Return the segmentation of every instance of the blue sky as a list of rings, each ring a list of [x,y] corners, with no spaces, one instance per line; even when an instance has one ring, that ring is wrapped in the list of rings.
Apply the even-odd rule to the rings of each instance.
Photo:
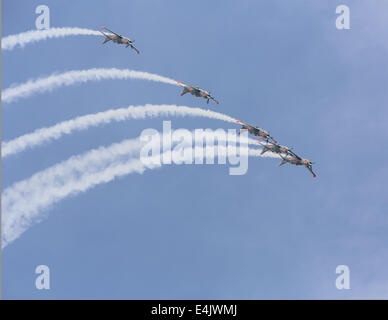
[[[281,143],[292,147],[299,154],[315,162],[316,180],[306,170],[289,166],[278,167],[275,159],[250,159],[248,173],[243,176],[229,176],[227,166],[168,166],[139,175],[130,175],[60,202],[47,211],[47,218],[27,231],[2,252],[3,297],[7,299],[83,299],[309,299],[388,298],[388,274],[387,163],[388,78],[387,43],[388,22],[384,16],[388,3],[383,1],[235,1],[98,1],[71,1],[45,0],[51,11],[51,27],[80,27],[94,29],[104,25],[136,40],[141,55],[112,44],[100,45],[101,39],[94,37],[71,37],[40,42],[2,54],[2,88],[55,72],[98,67],[127,68],[154,73],[200,86],[211,91],[221,104],[210,104],[209,108],[266,128]],[[121,81],[117,80],[71,86],[2,106],[2,137],[7,140],[39,128],[82,115],[130,105],[152,104],[178,104],[207,108],[206,102],[188,95],[179,98],[179,88],[163,84],[135,80]],[[2,161],[2,189],[71,156],[99,146],[137,137],[145,127],[161,130],[163,118],[116,123],[78,133]],[[3,36],[34,29],[37,2],[3,0]],[[231,124],[199,118],[172,119],[172,128],[234,128]],[[49,265],[51,272],[51,290],[35,289],[35,267],[42,264]],[[351,13],[351,30],[335,29],[335,7],[347,3]],[[350,267],[350,290],[337,290],[335,268],[342,263]]]

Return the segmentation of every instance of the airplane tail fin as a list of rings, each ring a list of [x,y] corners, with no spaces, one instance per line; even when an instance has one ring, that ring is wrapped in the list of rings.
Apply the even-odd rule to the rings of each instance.
[[[262,155],[269,150],[268,149],[265,145],[261,153],[259,154]]]
[[[109,38],[107,37],[103,40],[102,44],[104,44],[112,39]]]
[[[100,31],[104,36],[105,37],[102,43],[103,44],[104,44],[109,41],[111,40],[104,32]]]
[[[284,165],[287,161],[283,159],[279,164],[278,166]]]
[[[190,91],[186,88],[184,88],[180,95],[181,96],[182,96],[188,92]]]

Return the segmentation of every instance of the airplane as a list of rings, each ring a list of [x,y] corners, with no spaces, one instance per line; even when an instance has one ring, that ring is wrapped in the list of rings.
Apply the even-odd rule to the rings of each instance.
[[[132,49],[136,51],[137,54],[140,54],[140,51],[136,49],[133,45],[134,40],[132,40],[129,38],[128,38],[116,33],[105,27],[100,27],[103,29],[105,29],[112,33],[113,34],[107,34],[102,31],[100,31],[105,37],[104,41],[101,43],[103,44],[107,43],[105,42],[111,41],[118,44],[126,44],[126,48],[130,45]]]
[[[269,134],[268,132],[267,132],[263,129],[256,126],[253,126],[243,122],[239,120],[238,120],[235,122],[239,124],[242,126],[238,133],[239,134],[244,131],[247,131],[255,136],[259,137],[259,140],[263,138],[268,142],[271,140],[276,143],[277,143]]]
[[[297,166],[302,165],[304,165],[311,173],[314,179],[316,176],[317,175],[313,172],[312,167],[313,162],[310,161],[302,158],[297,155],[296,154],[284,157],[280,154],[282,160],[279,164],[279,166],[284,165],[282,164],[289,163]]]
[[[181,96],[189,92],[194,96],[198,97],[202,97],[206,99],[207,99],[207,103],[209,103],[210,99],[215,101],[217,105],[219,103],[215,98],[210,95],[210,92],[208,92],[198,87],[193,86],[185,84],[179,81],[177,83],[184,88],[180,95]]]
[[[281,144],[269,142],[267,144],[263,144],[259,142],[263,147],[263,149],[261,153],[261,155],[268,151],[279,154],[283,153],[287,155],[295,155],[288,147],[280,145]]]

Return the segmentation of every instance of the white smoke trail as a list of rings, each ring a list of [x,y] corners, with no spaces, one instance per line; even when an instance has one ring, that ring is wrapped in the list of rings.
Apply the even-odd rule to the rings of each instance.
[[[50,127],[40,128],[31,133],[26,134],[9,141],[2,143],[2,157],[21,152],[27,148],[31,148],[53,140],[59,139],[64,135],[68,135],[76,131],[85,130],[91,127],[95,127],[100,125],[107,124],[113,121],[124,121],[130,119],[143,119],[147,117],[170,116],[192,116],[203,117],[220,120],[228,122],[236,122],[236,119],[223,114],[209,110],[184,106],[168,105],[155,105],[147,104],[143,106],[130,106],[126,108],[112,109],[94,114],[90,114],[78,117],[74,119],[62,122]],[[255,143],[256,145],[258,141],[251,140]]]
[[[70,158],[35,174],[28,179],[16,183],[3,191],[2,198],[2,245],[3,247],[15,239],[29,227],[41,211],[63,198],[77,192],[76,188],[66,187],[69,186],[82,176],[101,170],[109,163],[114,163],[124,155],[127,157],[140,149],[143,144],[139,139],[130,139],[112,145],[108,147],[101,147]],[[38,195],[35,188],[41,188],[42,194]],[[25,201],[28,197],[32,201],[29,203]]]
[[[140,150],[143,143],[138,139],[130,139],[110,146],[92,150],[78,156],[73,156],[67,160],[35,174],[30,178],[16,183],[4,190],[2,197],[2,211],[3,215],[2,228],[2,248],[16,239],[33,224],[43,218],[41,212],[68,196],[84,192],[98,184],[110,182],[116,178],[135,172],[141,173],[147,168],[151,169],[159,166],[156,161],[146,165],[140,160],[126,160],[130,154]],[[279,157],[271,153],[260,155],[261,150],[249,149],[249,156]],[[223,153],[227,152],[229,149],[222,146],[215,147]],[[197,146],[194,150],[203,149]]]
[[[68,36],[83,35],[103,36],[100,32],[94,30],[79,28],[64,27],[62,28],[51,28],[47,30],[33,30],[13,35],[8,36],[3,38],[1,43],[2,47],[2,50],[12,50],[16,46],[24,47],[25,45],[30,43],[48,39],[53,38],[60,38]]]
[[[140,79],[170,84],[174,85],[178,85],[175,80],[151,73],[132,70],[128,69],[106,68],[91,68],[93,69],[81,70],[74,70],[59,74],[54,74],[48,77],[34,80],[30,80],[22,84],[16,85],[3,90],[2,95],[2,101],[10,103],[20,98],[25,98],[37,92],[41,93],[49,91],[62,86],[69,86],[78,83],[82,83],[90,81],[99,81],[109,79]]]

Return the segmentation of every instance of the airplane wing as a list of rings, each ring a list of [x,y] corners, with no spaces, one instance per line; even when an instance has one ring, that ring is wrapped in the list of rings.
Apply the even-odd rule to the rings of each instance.
[[[278,144],[277,143],[277,142],[273,137],[268,134],[270,133],[267,133],[268,138],[265,138],[269,141],[270,138],[273,142],[274,143]]]
[[[306,166],[306,167],[311,173],[314,179],[316,176],[316,174],[315,174],[310,166]]]
[[[211,99],[217,103],[215,104],[219,104],[219,103],[216,99],[209,95],[209,99]]]
[[[123,36],[114,32],[111,30],[105,27],[100,27],[104,29],[105,29],[114,34],[117,36],[118,36],[122,38],[123,38]]]
[[[298,160],[302,160],[303,159],[291,150],[289,150],[290,155],[291,155],[297,158]]]
[[[294,154],[293,151],[290,149],[286,147],[287,149],[284,153],[288,155],[295,156],[295,152]]]
[[[128,48],[128,45],[130,45],[132,49],[136,51],[137,54],[140,54],[140,51],[138,50],[131,44],[128,44],[127,46]]]

